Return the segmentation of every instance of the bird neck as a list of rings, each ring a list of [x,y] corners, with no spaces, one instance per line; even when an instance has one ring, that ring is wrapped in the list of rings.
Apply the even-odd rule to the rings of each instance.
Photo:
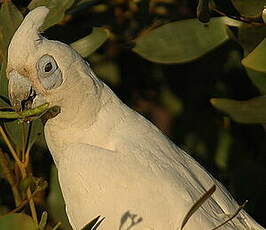
[[[66,105],[63,104],[61,108],[61,113],[54,118],[48,120],[45,126],[45,137],[50,150],[56,163],[59,162],[63,154],[63,149],[72,143],[84,143],[92,145],[99,145],[103,146],[107,143],[105,135],[108,135],[113,125],[118,118],[115,114],[110,114],[111,108],[109,107],[114,107],[118,110],[120,101],[108,87],[103,84],[103,87],[96,93],[88,95],[79,95],[76,97],[73,93],[79,93],[74,90],[68,101]]]

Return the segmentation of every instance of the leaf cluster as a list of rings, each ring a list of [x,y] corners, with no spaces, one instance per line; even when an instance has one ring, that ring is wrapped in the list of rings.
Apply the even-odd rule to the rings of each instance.
[[[205,159],[210,159],[202,154],[209,151],[214,152],[212,158],[218,168],[224,173],[228,173],[230,168],[229,158],[234,141],[231,129],[231,119],[240,123],[266,125],[266,39],[266,32],[264,8],[266,1],[254,0],[251,5],[249,0],[200,0],[195,5],[195,1],[159,0],[112,0],[108,1],[90,0],[43,0],[19,1],[3,0],[0,4],[0,105],[1,133],[0,166],[0,176],[7,184],[5,191],[11,191],[12,197],[11,205],[4,205],[4,197],[0,195],[0,229],[57,229],[61,220],[63,229],[70,229],[64,211],[64,205],[57,179],[56,170],[52,165],[49,184],[50,191],[47,197],[44,191],[48,183],[40,177],[33,176],[36,162],[29,159],[40,155],[40,148],[47,150],[43,143],[41,122],[37,118],[47,110],[47,104],[34,110],[18,112],[13,111],[7,97],[7,80],[5,74],[8,45],[14,33],[28,11],[42,5],[51,9],[42,29],[47,35],[60,34],[60,28],[64,30],[61,37],[83,56],[91,62],[97,74],[116,89],[128,83],[130,90],[126,88],[122,94],[128,103],[155,122],[163,130],[168,134],[174,117],[191,116],[192,120],[201,119],[190,113],[186,113],[188,107],[185,103],[190,100],[175,93],[171,84],[165,80],[165,68],[186,68],[190,65],[198,66],[206,60],[216,59],[219,63],[222,47],[228,47],[230,51],[226,62],[220,64],[225,72],[237,69],[245,73],[256,88],[258,93],[242,100],[211,97],[207,98],[213,107],[223,112],[219,114],[222,124],[216,132],[216,148],[210,142],[208,147],[204,140],[205,132],[212,133],[207,127],[202,127],[199,133],[184,131],[184,143]],[[152,85],[152,90],[145,86],[140,90],[138,85],[134,88],[134,78],[138,79],[138,64],[143,67],[146,79],[143,84]],[[187,221],[201,203],[195,204],[187,215]],[[98,222],[98,216],[86,228],[93,228]],[[223,84],[217,83],[218,91],[226,92]],[[46,201],[48,205],[49,215],[41,208]],[[87,18],[91,15],[96,18],[87,26]],[[191,91],[200,88],[190,83]],[[133,59],[133,71],[127,69]],[[76,32],[79,37],[67,38]],[[126,67],[121,66],[125,60],[129,60]],[[185,82],[185,76],[181,76],[181,83]],[[237,90],[244,91],[240,83]],[[85,32],[80,33],[81,27],[85,27]],[[74,32],[68,31],[64,28],[71,28]],[[121,75],[128,75],[129,81]],[[188,9],[184,17],[183,9]],[[210,68],[206,64],[201,68]],[[179,9],[180,1],[184,4]],[[99,221],[104,223],[104,218]],[[105,16],[108,20],[102,20]],[[85,23],[79,22],[84,19]],[[234,49],[236,43],[238,48]]]

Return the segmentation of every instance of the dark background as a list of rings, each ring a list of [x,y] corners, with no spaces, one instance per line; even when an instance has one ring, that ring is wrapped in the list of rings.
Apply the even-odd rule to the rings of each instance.
[[[227,115],[216,110],[210,103],[210,99],[216,97],[243,100],[258,96],[259,92],[251,82],[240,62],[243,55],[243,50],[237,42],[231,40],[197,60],[190,63],[175,65],[165,65],[153,63],[145,60],[132,51],[133,41],[141,32],[155,24],[168,22],[195,17],[196,13],[196,1],[192,0],[164,1],[159,0],[153,12],[147,12],[144,0],[138,12],[132,12],[127,1],[114,1],[92,1],[91,7],[75,12],[70,12],[72,16],[60,25],[55,25],[44,32],[44,36],[50,39],[60,40],[69,44],[88,34],[93,26],[104,26],[112,30],[112,36],[95,54],[88,58],[99,77],[103,79],[118,95],[128,105],[138,111],[153,122],[179,146],[187,151],[228,188],[238,202],[242,204],[246,200],[250,200],[245,208],[261,225],[266,226],[266,160],[265,131],[262,125],[250,125],[233,122]],[[49,180],[51,158],[48,153],[33,155],[33,167],[36,175],[41,176]],[[19,8],[25,6],[28,2],[14,1]],[[108,77],[108,73],[116,76],[116,82]],[[105,61],[97,61],[97,54]],[[170,92],[171,96],[165,96],[165,91]],[[173,101],[170,107],[165,101]],[[107,8],[100,9],[99,4],[103,5]],[[160,13],[160,9],[165,9],[164,13]],[[170,108],[172,104],[176,108]]]

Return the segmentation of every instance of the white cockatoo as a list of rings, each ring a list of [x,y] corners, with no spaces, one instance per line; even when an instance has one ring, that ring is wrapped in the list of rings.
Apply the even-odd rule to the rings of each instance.
[[[48,40],[39,34],[38,30],[43,23],[49,11],[46,7],[38,7],[29,13],[15,33],[9,46],[8,53],[7,75],[9,80],[9,96],[14,108],[21,109],[26,102],[28,106],[35,107],[47,102],[50,107],[58,106],[62,109],[59,114],[46,122],[44,130],[47,143],[57,168],[61,188],[65,202],[68,217],[73,229],[80,229],[99,215],[105,218],[96,229],[113,230],[180,230],[185,217],[191,208],[212,186],[216,184],[216,190],[187,221],[184,230],[210,230],[219,225],[237,212],[239,206],[226,189],[193,159],[173,143],[157,128],[153,124],[121,102],[108,86],[96,77],[89,65],[77,52],[67,45],[57,41]],[[266,230],[254,221],[245,211],[241,210],[234,218],[220,228],[224,230]]]

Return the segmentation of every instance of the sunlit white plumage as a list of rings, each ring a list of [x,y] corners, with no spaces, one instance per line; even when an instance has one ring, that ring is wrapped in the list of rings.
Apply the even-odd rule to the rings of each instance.
[[[37,106],[45,102],[49,102],[50,106],[56,105],[61,107],[61,113],[54,118],[48,120],[45,126],[45,138],[58,170],[60,184],[66,205],[67,214],[73,229],[80,229],[91,220],[99,215],[106,217],[98,229],[115,230],[127,229],[131,222],[132,215],[136,213],[135,219],[136,223],[130,230],[179,230],[184,217],[194,203],[209,189],[215,184],[217,188],[213,195],[193,214],[183,230],[210,230],[225,221],[231,215],[235,213],[239,206],[224,187],[218,182],[193,159],[174,144],[151,123],[121,102],[111,90],[95,76],[90,67],[73,49],[66,45],[57,41],[50,41],[41,36],[38,31],[48,13],[48,9],[44,7],[39,7],[29,13],[15,34],[9,46],[8,55],[7,75],[9,79],[9,94],[12,102],[17,108],[30,94],[33,89],[36,93],[32,106]],[[231,221],[219,229],[225,230],[264,230],[242,209],[239,214]]]

